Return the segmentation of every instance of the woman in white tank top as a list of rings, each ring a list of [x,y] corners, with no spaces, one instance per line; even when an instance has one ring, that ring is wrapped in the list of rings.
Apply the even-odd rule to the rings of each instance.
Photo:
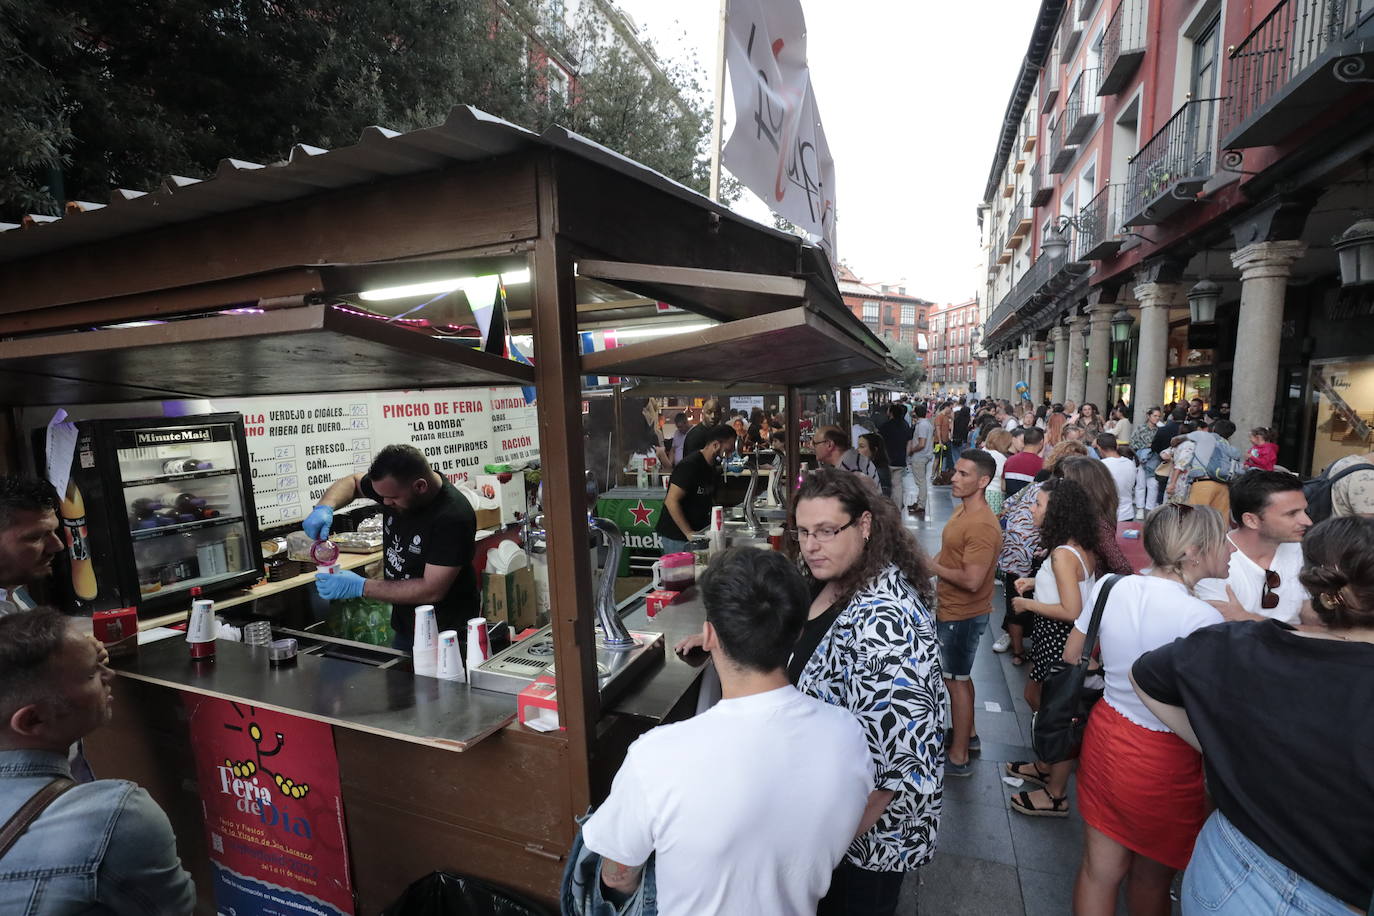
[[[1038,709],[1041,683],[1050,673],[1054,664],[1062,659],[1065,645],[1096,581],[1097,549],[1100,528],[1097,507],[1082,486],[1066,477],[1046,481],[1037,498],[1036,517],[1042,543],[1051,550],[1033,580],[1020,579],[1015,583],[1018,591],[1033,585],[1034,598],[1013,598],[1015,610],[1035,612],[1033,666],[1025,697],[1032,709]],[[1018,761],[1007,764],[1007,773],[1044,788],[1038,792],[1020,792],[1011,799],[1012,809],[1028,816],[1066,817],[1068,813],[1066,789],[1072,766],[1071,761],[1048,765],[1038,761]]]

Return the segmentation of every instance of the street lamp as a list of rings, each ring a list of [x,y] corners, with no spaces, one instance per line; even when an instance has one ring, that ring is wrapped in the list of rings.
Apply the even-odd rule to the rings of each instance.
[[[1127,342],[1130,338],[1130,333],[1134,323],[1133,317],[1129,311],[1123,308],[1116,311],[1111,318],[1111,337],[1114,342],[1121,343]]]
[[[1221,285],[1206,278],[1204,278],[1192,287],[1187,295],[1192,323],[1211,323],[1215,321],[1216,313],[1221,294]]]
[[[1042,256],[1047,256],[1057,263],[1063,262],[1069,245],[1065,232],[1061,229],[1054,229],[1051,233],[1042,243]]]
[[[1347,229],[1333,243],[1338,254],[1342,285],[1346,287],[1367,285],[1374,282],[1374,217],[1365,216]]]

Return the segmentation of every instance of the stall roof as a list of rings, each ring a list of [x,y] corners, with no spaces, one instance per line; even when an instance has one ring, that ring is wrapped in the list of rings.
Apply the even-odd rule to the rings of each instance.
[[[477,162],[528,150],[552,147],[601,165],[762,232],[795,242],[796,237],[742,216],[654,170],[564,128],[554,127],[538,134],[470,106],[456,106],[442,125],[402,133],[378,126],[365,128],[356,145],[328,150],[304,144],[294,145],[286,161],[266,165],[230,158],[221,161],[212,178],[201,180],[172,175],[150,192],[122,189],[113,191],[107,204],[75,201],[67,217],[32,216],[23,224],[0,223],[0,263],[243,209],[306,197],[324,191],[359,185],[373,180],[428,172],[454,162]]]
[[[264,389],[283,394],[472,385],[532,384],[533,368],[479,351],[456,340],[438,338],[336,307],[320,305],[238,315],[222,315],[137,327],[114,328],[0,342],[0,379],[6,380],[0,401],[29,405],[151,399],[227,397]]]

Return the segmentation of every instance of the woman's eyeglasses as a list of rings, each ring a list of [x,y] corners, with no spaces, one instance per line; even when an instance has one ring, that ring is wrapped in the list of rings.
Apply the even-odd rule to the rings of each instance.
[[[814,530],[809,530],[802,528],[789,529],[788,534],[793,541],[800,542],[811,538],[822,544],[828,543],[834,540],[839,533],[853,526],[857,520],[852,518],[847,524],[837,527],[821,527]]]

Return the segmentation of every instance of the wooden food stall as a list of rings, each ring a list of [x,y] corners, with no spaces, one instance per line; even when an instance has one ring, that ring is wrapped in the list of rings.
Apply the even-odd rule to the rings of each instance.
[[[229,160],[206,182],[172,179],[149,193],[117,192],[109,206],[74,205],[66,218],[0,231],[0,381],[7,407],[511,384],[535,387],[549,571],[561,731],[542,733],[514,723],[514,696],[328,658],[302,658],[295,669],[270,669],[246,646],[222,644],[212,673],[192,667],[179,640],[154,643],[118,665],[116,721],[90,738],[88,750],[101,776],[130,778],[147,787],[171,818],[206,912],[213,912],[210,855],[187,721],[186,697],[210,697],[320,723],[332,729],[355,912],[376,913],[434,868],[473,875],[551,904],[574,832],[574,818],[604,795],[630,741],[652,725],[689,709],[698,672],[671,654],[603,707],[597,679],[593,574],[586,549],[588,501],[580,393],[586,375],[638,376],[783,387],[789,417],[800,417],[799,386],[840,386],[893,374],[884,346],[844,308],[824,253],[792,236],[755,224],[631,161],[559,129],[538,136],[471,109],[459,108],[440,126],[401,135],[370,128],[355,146],[326,151],[299,145],[286,162],[265,167]],[[532,367],[358,306],[363,289],[526,270],[529,284],[511,292],[511,316],[526,314],[533,339]],[[704,330],[583,355],[579,353],[580,289],[591,281],[616,287],[647,303],[666,302],[719,323]],[[689,602],[650,621],[632,606],[638,631],[683,632],[700,626],[701,608]],[[4,471],[22,470],[26,446],[13,409],[0,430]],[[799,461],[793,448],[787,472],[795,480]]]

